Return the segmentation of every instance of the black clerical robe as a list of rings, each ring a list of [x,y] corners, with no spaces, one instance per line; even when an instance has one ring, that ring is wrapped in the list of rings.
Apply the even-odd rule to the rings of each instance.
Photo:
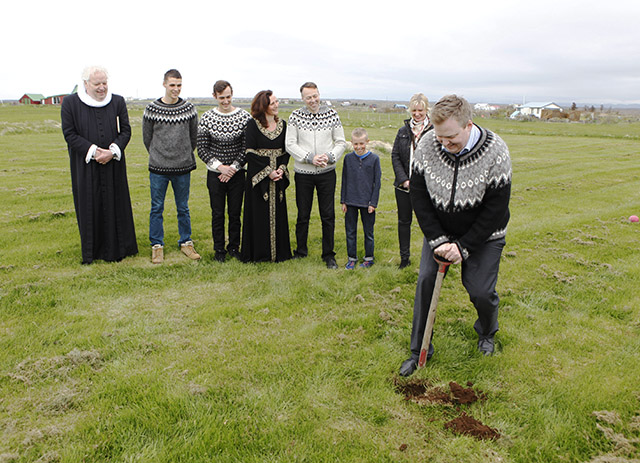
[[[61,118],[63,134],[68,145],[74,203],[81,240],[82,263],[88,264],[97,259],[108,261],[117,261],[138,252],[128,185],[124,150],[130,140],[131,132],[125,100],[120,95],[112,95],[111,101],[103,107],[90,106],[81,101],[76,93],[64,98],[61,110]],[[86,164],[85,159],[89,148],[94,144],[101,148],[108,149],[113,142],[121,149],[121,160],[114,159],[104,165],[92,160]]]

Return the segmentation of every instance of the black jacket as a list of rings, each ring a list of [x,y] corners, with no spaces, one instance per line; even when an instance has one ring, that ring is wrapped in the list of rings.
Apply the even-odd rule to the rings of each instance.
[[[410,165],[410,152],[412,142],[416,147],[418,142],[433,126],[430,122],[426,129],[422,132],[418,140],[413,141],[415,137],[410,126],[410,119],[406,119],[403,126],[398,131],[391,153],[392,163],[395,174],[394,186],[397,187],[409,179]]]

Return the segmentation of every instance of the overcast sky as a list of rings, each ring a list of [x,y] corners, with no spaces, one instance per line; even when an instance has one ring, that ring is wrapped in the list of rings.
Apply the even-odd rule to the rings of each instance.
[[[151,98],[163,95],[162,76],[168,68],[178,68],[183,76],[183,97],[207,97],[215,79],[229,79],[237,97],[251,97],[261,89],[272,89],[280,98],[299,97],[299,84],[309,80],[317,82],[323,99],[335,98],[408,100],[413,93],[424,92],[432,101],[447,93],[461,94],[473,102],[512,103],[549,101],[600,104],[640,104],[640,1],[634,0],[583,1],[565,0],[406,1],[354,2],[349,0],[316,2],[283,0],[272,2],[272,7],[250,0],[217,2],[212,0],[138,2],[134,0],[52,2],[20,0],[4,5],[0,37],[3,46],[0,77],[0,99],[18,99],[25,93],[57,94],[70,92],[87,64],[101,64],[110,71],[110,90],[127,97]]]

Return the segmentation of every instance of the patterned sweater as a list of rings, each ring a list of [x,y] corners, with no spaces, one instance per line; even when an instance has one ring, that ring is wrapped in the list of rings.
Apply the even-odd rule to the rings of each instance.
[[[196,169],[195,157],[193,152],[196,147],[198,122],[196,109],[191,103],[180,98],[176,104],[167,104],[158,99],[148,105],[144,111],[143,120],[143,140],[146,148],[149,153],[149,171],[157,174],[168,175],[181,175]]]
[[[335,169],[336,163],[344,153],[346,146],[344,131],[337,111],[321,105],[317,113],[311,113],[306,107],[293,111],[289,119],[286,136],[286,149],[294,159],[294,172],[304,174],[318,174],[328,172]],[[326,167],[318,167],[312,164],[314,155],[326,153],[329,159]]]
[[[245,163],[245,128],[251,117],[247,111],[237,108],[229,113],[222,113],[216,107],[203,114],[198,127],[197,145],[198,149],[198,156],[206,163],[209,170],[216,171],[219,165],[232,165],[239,170]]]
[[[457,156],[447,152],[437,140],[433,130],[423,136],[414,155],[411,182],[411,200],[420,226],[432,250],[445,242],[456,242],[464,260],[484,242],[505,237],[510,214],[509,206],[512,173],[509,151],[503,140],[491,131],[479,127],[480,139],[468,153]]]

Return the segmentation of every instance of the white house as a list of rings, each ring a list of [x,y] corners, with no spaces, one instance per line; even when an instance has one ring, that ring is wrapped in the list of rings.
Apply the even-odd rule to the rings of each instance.
[[[493,111],[497,109],[498,109],[498,107],[487,103],[476,103],[474,106],[474,110],[477,111]]]
[[[543,109],[554,110],[558,110],[562,111],[562,108],[558,105],[552,102],[533,102],[518,106],[517,111],[512,114],[510,118],[514,118],[519,115],[526,116],[533,116],[541,119],[541,114]]]

